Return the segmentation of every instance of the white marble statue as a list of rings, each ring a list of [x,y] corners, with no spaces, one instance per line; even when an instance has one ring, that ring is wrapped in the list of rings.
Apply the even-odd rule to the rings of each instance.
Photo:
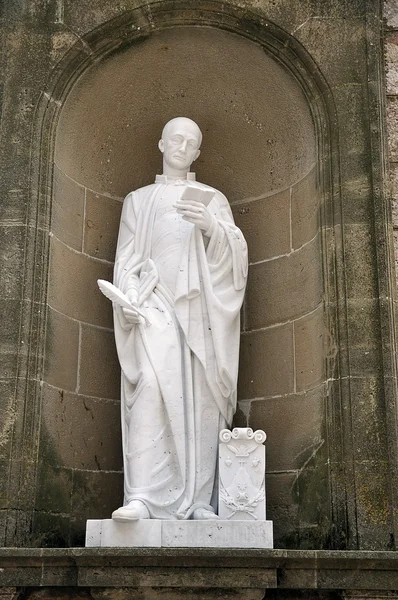
[[[122,371],[121,398],[124,469],[124,505],[113,513],[112,518],[117,521],[144,519],[217,519],[217,491],[215,483],[219,432],[231,424],[236,405],[240,324],[240,313],[247,277],[247,245],[241,232],[235,225],[227,199],[217,190],[195,181],[195,175],[189,171],[192,162],[199,157],[202,135],[199,127],[190,119],[180,117],[167,122],[158,146],[163,155],[163,174],[156,177],[155,183],[128,194],[123,204],[113,280],[122,300],[114,300],[115,339]]]

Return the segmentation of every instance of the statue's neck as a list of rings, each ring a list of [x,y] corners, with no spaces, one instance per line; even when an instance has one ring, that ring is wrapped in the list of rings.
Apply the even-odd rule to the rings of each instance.
[[[183,179],[187,179],[187,175],[189,171],[188,169],[179,170],[174,168],[170,167],[167,163],[163,162],[163,175],[164,175],[170,178]]]
[[[164,173],[161,175],[157,174],[155,180],[156,183],[168,183],[181,181],[186,180],[187,182],[191,182],[196,181],[196,174],[193,172],[188,172],[185,178],[171,175],[167,175]]]

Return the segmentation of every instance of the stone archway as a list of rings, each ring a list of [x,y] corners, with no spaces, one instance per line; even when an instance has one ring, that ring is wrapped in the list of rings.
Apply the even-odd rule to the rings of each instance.
[[[297,530],[321,522],[320,537],[308,540],[308,545],[326,544],[331,515],[326,439],[326,381],[335,364],[326,362],[323,347],[324,309],[329,307],[322,275],[326,232],[321,228],[327,175],[327,128],[319,74],[305,72],[302,49],[271,23],[254,22],[243,32],[237,14],[225,12],[222,27],[217,12],[211,9],[198,22],[194,11],[159,11],[157,32],[144,19],[140,9],[88,35],[86,42],[93,52],[73,53],[60,65],[58,82],[51,92],[44,121],[51,139],[49,157],[55,152],[46,348],[46,366],[44,375],[42,449],[47,447],[54,458],[39,471],[39,479],[56,493],[62,477],[81,494],[68,516],[74,524],[69,541],[81,541],[83,517],[104,517],[116,500],[108,495],[109,504],[95,503],[111,485],[118,497],[120,480],[117,444],[111,433],[117,429],[117,365],[114,357],[109,306],[96,291],[95,278],[110,276],[120,199],[130,189],[149,182],[148,177],[157,169],[152,149],[162,123],[181,107],[201,123],[206,137],[202,158],[197,167],[198,177],[223,190],[230,198],[237,220],[252,243],[252,265],[244,322],[240,384],[241,409],[236,419],[275,432],[269,443],[270,464],[269,487],[270,516],[289,526],[279,531],[279,544],[298,546]],[[161,69],[180,48],[179,61],[186,71],[193,62],[189,77],[162,78]],[[136,93],[139,81],[145,83],[139,111],[129,113],[128,99]],[[202,94],[193,94],[199,72],[222,94],[220,100],[208,85]],[[318,501],[310,509],[300,497],[303,488],[313,487]],[[90,447],[83,447],[79,439],[91,426]],[[332,331],[334,320],[326,309],[326,330]],[[194,62],[186,58],[199,47],[203,52]],[[135,79],[128,67],[133,61],[140,74]],[[137,169],[129,174],[130,152]],[[42,183],[45,188],[51,183],[46,170]],[[158,78],[144,78],[149,68]],[[113,122],[109,114],[110,106],[116,107]],[[75,482],[68,479],[73,469]]]

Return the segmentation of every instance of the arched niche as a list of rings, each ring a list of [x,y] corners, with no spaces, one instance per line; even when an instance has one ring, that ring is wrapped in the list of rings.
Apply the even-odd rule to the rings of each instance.
[[[319,140],[313,112],[297,79],[257,42],[219,28],[185,26],[160,30],[93,62],[74,83],[64,101],[55,132],[55,139],[45,369],[43,391],[43,425],[46,447],[51,449],[56,469],[62,469],[64,478],[74,471],[69,508],[71,542],[80,540],[85,518],[109,517],[109,513],[121,500],[118,365],[113,341],[111,307],[95,287],[97,278],[110,279],[122,199],[130,190],[152,182],[156,172],[161,172],[161,157],[155,148],[163,125],[171,117],[184,114],[199,122],[204,134],[202,153],[195,166],[198,179],[223,191],[230,201],[237,222],[248,239],[250,259],[249,285],[242,317],[241,360],[239,384],[240,407],[235,423],[265,429],[268,434],[268,515],[275,520],[277,546],[300,546],[299,533],[320,524],[320,538],[329,521],[328,483],[326,474],[325,393],[326,374],[323,347],[324,308],[323,261],[320,228],[321,194]],[[305,489],[312,490],[315,502],[309,510]]]

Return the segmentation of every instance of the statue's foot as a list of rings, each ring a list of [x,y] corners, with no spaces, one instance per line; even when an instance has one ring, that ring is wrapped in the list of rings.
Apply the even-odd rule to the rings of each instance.
[[[112,519],[119,522],[123,522],[127,521],[143,519],[149,519],[150,515],[148,510],[144,503],[139,500],[132,500],[125,506],[119,508],[112,513]]]
[[[218,520],[219,516],[214,513],[213,511],[203,508],[197,508],[193,513],[193,519],[196,520]]]

